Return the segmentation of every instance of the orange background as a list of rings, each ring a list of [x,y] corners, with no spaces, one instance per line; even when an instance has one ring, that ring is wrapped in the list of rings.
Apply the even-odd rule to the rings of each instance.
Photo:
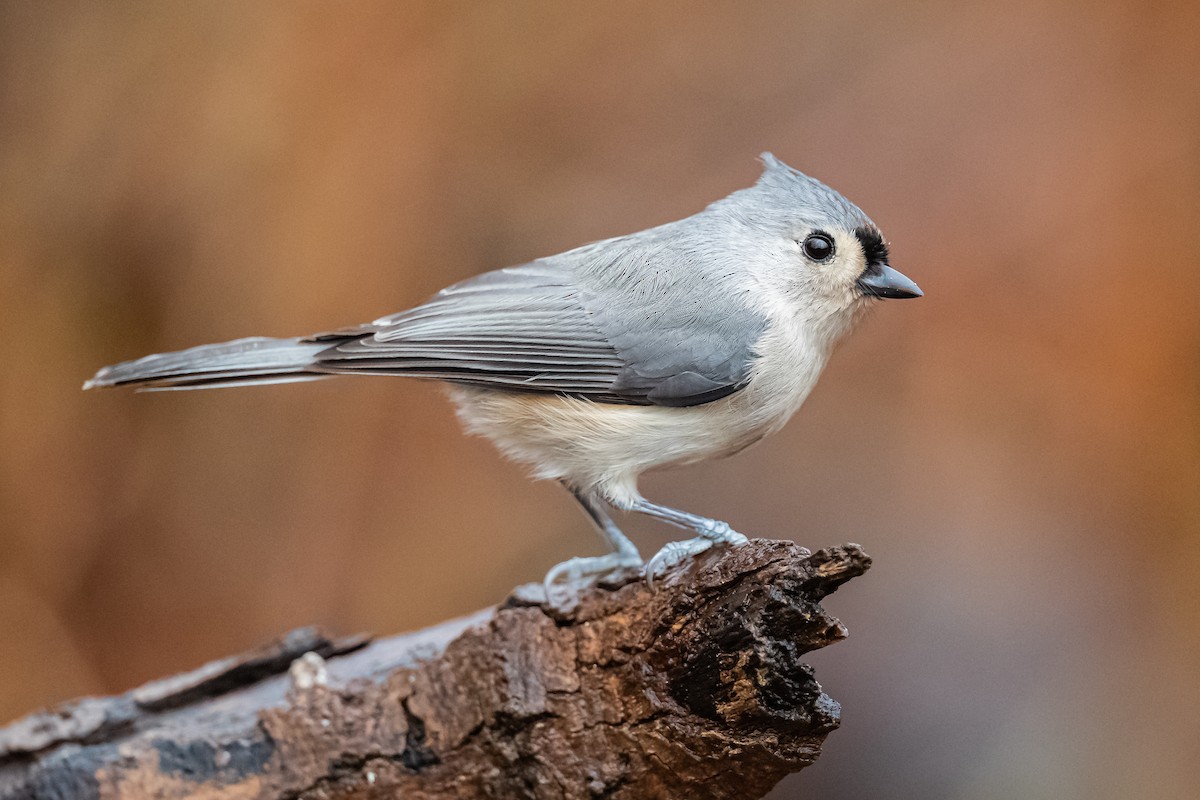
[[[248,647],[302,623],[390,634],[493,603],[563,558],[598,551],[585,519],[557,486],[530,483],[482,441],[463,437],[436,385],[365,379],[194,394],[80,393],[79,384],[103,363],[251,334],[297,335],[363,321],[413,304],[455,279],[684,216],[756,178],[763,149],[832,184],[872,214],[892,242],[893,264],[922,284],[924,300],[883,304],[838,353],[807,405],[783,433],[730,460],[645,478],[648,497],[723,518],[750,535],[791,537],[811,546],[861,541],[877,564],[828,603],[853,631],[849,641],[811,658],[826,689],[844,704],[844,723],[815,767],[783,784],[776,797],[1192,797],[1200,779],[1200,312],[1196,309],[1200,232],[1200,6],[1193,2],[963,4],[862,2],[719,4],[675,3],[4,3],[0,8],[0,718],[83,693],[108,693]],[[628,520],[645,554],[667,539],[663,528]]]

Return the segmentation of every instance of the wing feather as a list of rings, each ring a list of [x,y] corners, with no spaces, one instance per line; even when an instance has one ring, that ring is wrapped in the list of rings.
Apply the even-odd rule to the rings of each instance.
[[[490,273],[444,289],[424,305],[376,320],[355,337],[338,341],[317,356],[317,366],[323,371],[407,375],[496,388],[578,394],[614,402],[649,404],[644,392],[619,395],[610,389],[628,365],[597,325],[568,272],[535,262]]]
[[[621,293],[611,288],[604,303],[598,299],[602,292],[586,288],[570,262],[559,257],[487,273],[444,289],[421,306],[380,318],[362,328],[317,335],[308,341],[328,343],[329,347],[317,354],[313,369],[320,372],[403,375],[499,389],[570,394],[602,402],[633,404],[694,405],[726,396],[744,385],[752,341],[736,341],[719,330],[704,331],[703,324],[690,329],[666,313],[642,314],[633,296],[625,303],[613,302]],[[713,347],[729,341],[714,361]],[[699,346],[688,342],[689,332],[695,333]]]

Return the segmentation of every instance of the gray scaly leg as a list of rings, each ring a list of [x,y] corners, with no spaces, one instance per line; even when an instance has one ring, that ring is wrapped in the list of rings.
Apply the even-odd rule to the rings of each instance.
[[[583,492],[567,486],[583,508],[612,551],[602,556],[573,558],[552,567],[546,575],[544,581],[548,596],[552,587],[559,584],[570,584],[583,579],[612,574],[628,569],[642,570],[643,561],[636,547],[615,524],[596,495]]]

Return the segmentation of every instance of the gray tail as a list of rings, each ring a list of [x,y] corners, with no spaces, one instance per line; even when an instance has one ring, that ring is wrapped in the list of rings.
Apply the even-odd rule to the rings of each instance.
[[[254,337],[222,343],[205,345],[175,352],[150,355],[139,359],[105,367],[83,385],[83,389],[127,385],[133,385],[146,389],[193,389],[254,384],[282,383],[312,380],[329,377],[327,373],[311,370],[317,354],[335,343],[328,341],[317,342],[295,338],[286,339]]]

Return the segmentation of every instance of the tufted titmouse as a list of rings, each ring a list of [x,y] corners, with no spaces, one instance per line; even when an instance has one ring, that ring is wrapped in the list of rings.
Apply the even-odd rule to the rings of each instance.
[[[507,456],[530,465],[535,477],[558,480],[574,494],[612,549],[606,556],[572,559],[550,569],[547,584],[644,566],[637,549],[612,521],[606,507],[640,512],[693,532],[696,537],[666,545],[644,568],[650,580],[664,565],[718,545],[747,541],[727,524],[649,502],[638,493],[637,478],[644,471],[733,454],[782,427],[810,393],[834,345],[876,298],[913,298],[923,294],[916,284],[887,264],[887,247],[873,222],[839,193],[766,154],[759,181],[682,220],[481,275],[444,289],[423,305],[355,327],[298,339],[250,338],[151,356],[103,368],[83,388],[129,385],[152,389],[187,389],[314,380],[344,374],[397,375],[446,381],[465,429],[489,439]]]

